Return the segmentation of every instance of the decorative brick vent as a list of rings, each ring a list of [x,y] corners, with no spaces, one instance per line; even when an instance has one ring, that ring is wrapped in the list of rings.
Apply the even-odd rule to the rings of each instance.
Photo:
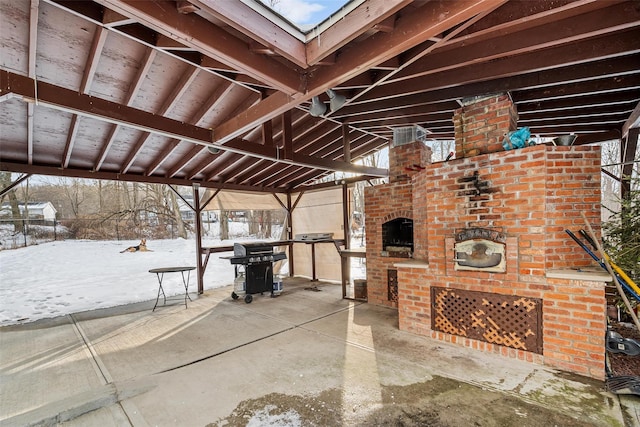
[[[432,314],[432,329],[438,331],[512,348],[542,354],[543,347],[542,332],[542,300],[537,298],[531,298],[437,287],[431,287]]]
[[[393,269],[388,269],[388,300],[397,303],[398,299],[398,275],[397,270]]]

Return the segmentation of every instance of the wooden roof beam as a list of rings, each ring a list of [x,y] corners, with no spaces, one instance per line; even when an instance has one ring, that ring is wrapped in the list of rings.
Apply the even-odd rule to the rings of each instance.
[[[172,91],[166,99],[156,114],[163,115],[172,109],[196,78],[200,70],[197,68],[193,68],[189,72],[185,72],[182,76],[179,82],[177,82]],[[134,145],[123,163],[121,173],[126,173],[136,159],[143,146],[151,135],[149,132],[143,132]]]
[[[105,27],[98,26],[94,35],[89,54],[80,85],[80,92],[85,94],[88,93],[97,69],[98,63],[107,38],[108,32]],[[62,168],[68,168],[71,159],[71,156],[78,130],[78,117],[74,115],[70,123],[61,164]]]
[[[37,175],[58,176],[62,177],[106,180],[126,182],[137,182],[155,184],[170,184],[184,186],[192,186],[193,182],[186,179],[178,178],[169,178],[161,176],[147,176],[132,174],[121,174],[117,172],[90,171],[85,169],[62,169],[58,167],[50,166],[29,165],[4,161],[0,161],[0,170],[19,173],[27,173]],[[285,190],[273,187],[262,186],[258,187],[242,185],[226,184],[210,181],[203,181],[199,180],[197,183],[206,188],[216,188],[230,190],[271,193],[285,193]]]
[[[630,129],[640,127],[640,103],[638,103],[625,122],[622,128],[622,138],[626,138],[628,134]]]
[[[309,34],[310,38],[306,45],[306,56],[308,65],[314,65],[327,56],[341,48],[376,25],[380,26],[379,31],[390,32],[393,27],[393,15],[412,1],[410,0],[365,0],[364,2],[333,24],[327,29],[316,35],[313,31]]]
[[[130,106],[138,93],[147,74],[152,65],[157,53],[155,49],[147,48],[137,73],[130,86],[125,99],[125,105]],[[109,150],[115,141],[115,137],[118,129],[118,124],[112,124],[107,137],[102,144],[99,155],[94,163],[94,170],[100,170],[105,160]]]
[[[216,107],[233,86],[230,82],[223,80],[222,82],[207,99],[207,100],[189,121],[190,124],[199,125],[203,117]],[[147,168],[145,173],[149,175],[153,174],[157,169],[176,148],[180,144],[181,140],[173,138],[166,145],[162,152],[158,154]]]
[[[145,132],[150,132],[170,138],[182,139],[203,146],[216,146],[223,150],[260,158],[265,158],[285,163],[309,167],[317,167],[340,171],[385,176],[388,172],[384,169],[353,165],[343,162],[334,162],[308,156],[294,155],[292,159],[281,159],[275,147],[268,148],[257,144],[249,144],[231,140],[227,145],[213,144],[211,130],[130,107],[100,98],[80,94],[76,91],[39,81],[4,70],[0,70],[0,98],[8,93],[12,93],[28,102],[33,102],[37,99],[39,104],[55,109],[130,127]]]
[[[168,171],[166,175],[171,178],[175,177],[182,169],[193,161],[194,161],[195,157],[205,150],[205,146],[194,144],[189,150],[187,154],[174,163],[174,164]]]
[[[189,1],[180,0],[176,0],[176,8],[180,13],[184,14],[188,14],[196,12],[200,9]]]
[[[104,8],[102,19],[101,21],[104,26],[108,28],[124,25],[127,25],[135,23],[135,20],[131,18],[118,13],[108,8]]]
[[[615,4],[603,9],[601,5],[609,5],[609,2],[596,2],[589,5],[601,8],[574,16],[582,9],[574,8],[569,10],[573,13],[563,19],[553,16],[555,21],[545,14],[541,17],[528,17],[522,27],[510,28],[510,32],[495,30],[483,37],[465,36],[461,40],[437,50],[406,67],[392,78],[388,79],[388,83],[454,69],[480,62],[490,61],[505,57],[568,44],[640,26],[640,10],[629,3]],[[489,51],[481,47],[488,44],[492,47]],[[559,16],[565,16],[559,12]]]
[[[28,76],[35,79],[36,75],[37,40],[38,28],[39,4],[39,0],[31,0],[29,15],[29,33],[28,56]],[[34,120],[35,106],[30,103],[27,107],[27,160],[29,164],[33,164],[33,148],[34,142],[33,138]]]
[[[261,186],[262,182],[268,179],[280,170],[280,165],[276,163],[272,163],[271,165],[264,168],[261,172],[254,174],[249,184],[254,185]]]
[[[363,71],[388,60],[408,49],[438,34],[459,24],[476,15],[494,9],[506,0],[459,0],[455,2],[440,0],[427,3],[408,16],[403,16],[397,24],[393,32],[380,32],[344,52],[333,66],[320,69],[309,78],[307,90],[303,95],[295,97],[279,92],[270,96],[255,106],[215,128],[214,135],[216,141],[222,143],[241,135],[268,120],[278,116],[288,110],[359,74]]]
[[[390,98],[454,86],[458,86],[475,82],[493,80],[504,77],[510,77],[540,71],[547,71],[551,69],[566,66],[566,64],[593,63],[598,60],[618,56],[622,57],[640,51],[640,38],[636,37],[637,31],[632,29],[622,32],[583,40],[573,43],[498,59],[484,63],[478,63],[431,74],[429,78],[413,78],[409,81],[405,80],[397,81],[380,86],[363,96],[359,101],[370,100],[377,100],[381,98]]]
[[[594,73],[594,78],[563,84],[561,79],[564,74],[564,69],[542,73],[533,73],[545,76],[545,81],[539,81],[540,87],[531,87],[526,85],[528,78],[523,78],[518,92],[511,95],[516,104],[527,102],[543,102],[549,100],[559,100],[608,93],[613,95],[619,92],[637,95],[640,88],[640,69],[637,69],[635,74],[616,75],[613,66],[607,70],[614,73],[613,75],[597,75],[597,64],[584,64],[580,66],[570,67],[576,70],[573,75],[577,76],[577,68],[590,65]],[[633,57],[626,61],[621,59],[615,65],[619,70],[623,70],[634,62]],[[562,84],[562,91],[556,91],[552,86],[556,84]],[[640,58],[636,57],[635,62]],[[508,90],[517,89],[514,87]]]
[[[172,38],[185,45],[230,65],[234,69],[242,70],[251,76],[270,85],[288,94],[298,93],[304,88],[303,80],[299,72],[270,57],[252,54],[245,42],[235,37],[196,14],[182,14],[175,8],[175,2],[168,0],[145,1],[125,0],[95,0],[99,3],[114,10],[123,15],[131,17],[141,24],[159,33]],[[239,2],[225,2],[220,4],[234,4]]]
[[[615,105],[635,103],[640,97],[640,88],[636,90],[625,90],[614,92],[607,94],[591,94],[575,96],[568,96],[564,98],[556,98],[548,100],[543,99],[525,102],[520,101],[515,102],[519,115],[528,114],[528,110],[541,113],[555,111],[566,111],[570,113],[572,109],[581,109],[586,107],[603,107]]]
[[[224,172],[233,166],[237,162],[243,157],[237,153],[227,152],[221,152],[215,155],[216,157],[213,161],[213,165],[214,169],[206,175],[205,180],[210,181],[214,180],[218,176],[222,176]]]
[[[454,2],[443,0],[439,0],[426,3],[410,14],[404,15],[397,20],[394,31],[377,33],[343,52],[334,66],[321,69],[309,78],[308,88],[310,92],[322,91],[334,87],[366,70],[386,61],[446,30],[450,29],[472,17],[487,10],[493,10],[506,0],[459,0]]]
[[[238,31],[247,35],[264,47],[285,58],[300,68],[307,68],[307,63],[304,42],[291,34],[267,18],[240,1],[193,0],[192,0],[191,3],[199,7],[202,11],[215,17]]]
[[[186,166],[190,164],[194,161],[194,158],[204,152],[204,150],[199,150],[191,149],[188,153],[175,163],[169,173],[173,175],[177,174]],[[256,102],[250,95],[243,101],[240,104],[236,109],[229,114],[231,116],[235,115],[239,111],[241,111],[247,108],[251,105]],[[234,90],[237,87],[235,85],[230,86],[230,90]],[[266,153],[267,155],[270,153]]]

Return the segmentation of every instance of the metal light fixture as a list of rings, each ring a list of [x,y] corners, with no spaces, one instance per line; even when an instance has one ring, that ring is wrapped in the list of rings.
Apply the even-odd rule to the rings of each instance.
[[[346,98],[344,96],[337,93],[334,90],[330,89],[325,91],[330,100],[329,105],[330,111],[334,112],[341,108],[346,102]],[[321,102],[319,96],[313,96],[311,106],[309,110],[309,114],[314,117],[319,117],[327,112],[327,106],[325,103]]]
[[[212,146],[208,146],[207,148],[210,153],[214,155],[215,155],[219,154],[221,150],[219,148]]]
[[[346,98],[344,96],[337,93],[333,90],[330,89],[326,91],[326,92],[330,99],[330,112],[334,112],[341,108],[346,102]]]
[[[321,102],[318,96],[313,96],[312,101],[311,107],[309,111],[310,115],[314,117],[318,117],[322,115],[326,112],[327,108],[325,104]]]

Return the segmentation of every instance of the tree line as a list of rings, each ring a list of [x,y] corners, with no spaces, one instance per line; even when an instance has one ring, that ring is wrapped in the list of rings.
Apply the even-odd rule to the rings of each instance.
[[[51,202],[57,211],[56,221],[64,227],[69,238],[104,239],[137,239],[143,237],[156,239],[171,238],[186,238],[194,232],[195,221],[193,212],[168,185],[82,179],[39,177],[27,179],[20,185],[6,193],[0,200],[0,204],[9,203],[11,212],[10,219],[16,232],[22,232],[29,217],[28,209],[20,211],[19,204],[36,201]],[[247,225],[249,234],[270,239],[273,221],[282,221],[284,214],[267,211],[243,211],[241,218]],[[213,214],[205,214],[204,218],[209,222],[203,228],[203,234],[212,233],[224,240],[229,239],[229,222],[236,212],[220,211]],[[0,188],[7,188],[12,182],[12,173],[0,171]],[[177,191],[189,202],[192,196],[190,187],[178,187]]]

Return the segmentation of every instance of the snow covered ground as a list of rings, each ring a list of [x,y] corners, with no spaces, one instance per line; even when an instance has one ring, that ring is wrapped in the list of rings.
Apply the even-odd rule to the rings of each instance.
[[[156,299],[158,288],[157,276],[148,272],[152,268],[176,266],[195,266],[197,258],[195,240],[176,239],[172,240],[150,240],[146,243],[151,252],[120,252],[129,246],[138,245],[139,241],[116,241],[62,240],[42,243],[16,249],[0,250],[0,326],[27,322],[90,310]],[[204,278],[204,290],[211,289],[233,284],[234,270],[229,261],[220,257],[233,255],[229,252],[210,255]],[[242,237],[227,241],[203,238],[203,246],[232,246],[233,242],[263,240],[249,237],[241,231],[246,225],[239,223],[230,223],[233,235]],[[164,276],[163,286],[168,295],[179,295],[183,289],[180,274],[168,274]],[[353,258],[352,263],[352,278],[366,278],[366,268],[360,259]],[[190,292],[197,292],[196,270],[190,273]],[[357,239],[351,246],[359,246],[361,239]]]
[[[32,321],[77,312],[155,299],[158,289],[157,275],[147,272],[151,268],[189,265],[196,266],[195,240],[148,240],[147,245],[153,252],[119,252],[129,246],[138,245],[139,241],[99,241],[77,240],[56,241],[18,249],[0,251],[0,325]],[[204,278],[205,289],[220,287],[233,283],[234,271],[229,261],[218,258],[232,253],[211,254]],[[179,294],[183,289],[180,274],[166,274],[162,285],[169,294]],[[197,288],[195,269],[191,273],[189,290],[195,292]],[[202,242],[206,246],[232,243],[212,242]]]

